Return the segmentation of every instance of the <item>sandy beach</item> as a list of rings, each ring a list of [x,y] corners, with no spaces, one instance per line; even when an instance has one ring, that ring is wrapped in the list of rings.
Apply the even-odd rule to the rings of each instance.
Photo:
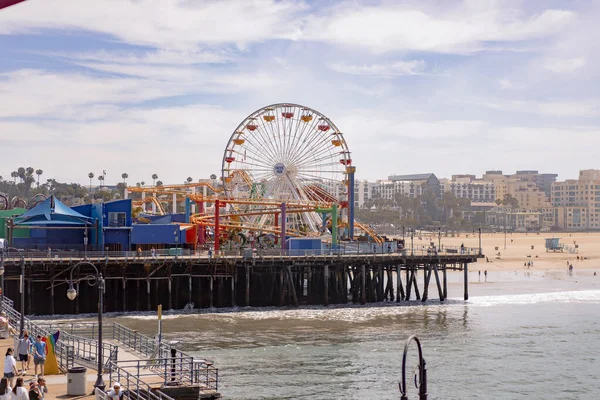
[[[533,271],[554,270],[567,270],[567,262],[573,264],[574,270],[597,270],[600,274],[600,233],[507,233],[505,246],[505,233],[481,233],[482,251],[487,258],[480,259],[478,263],[471,266],[472,270],[479,269],[485,269],[489,271],[510,271],[528,269]],[[441,235],[441,246],[459,246],[463,244],[467,247],[479,247],[479,235],[461,233],[454,237]],[[577,253],[545,251],[545,238],[560,238],[560,242],[571,246],[578,245]],[[415,249],[431,241],[437,243],[438,239],[437,234],[430,236],[424,235],[419,238],[415,235],[414,242]],[[529,268],[524,264],[534,262]],[[406,243],[410,247],[410,238]]]

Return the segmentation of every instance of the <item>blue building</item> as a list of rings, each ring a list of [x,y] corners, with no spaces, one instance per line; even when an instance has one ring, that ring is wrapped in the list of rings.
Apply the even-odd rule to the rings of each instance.
[[[70,208],[52,196],[30,210],[10,221],[9,229],[14,232],[27,229],[30,233],[27,237],[17,237],[20,235],[12,235],[12,245],[19,248],[45,250],[49,247],[53,249],[101,251],[129,251],[140,248],[144,250],[177,247],[182,246],[195,236],[189,234],[190,226],[184,226],[185,214],[179,214],[160,216],[145,216],[146,223],[134,224],[132,218],[132,199],[118,200],[105,203],[83,205]]]

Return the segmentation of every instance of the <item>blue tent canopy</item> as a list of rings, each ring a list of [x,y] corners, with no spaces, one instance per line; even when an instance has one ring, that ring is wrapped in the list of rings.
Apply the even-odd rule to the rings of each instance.
[[[75,211],[61,202],[53,196],[50,197],[30,210],[14,219],[14,225],[23,225],[27,226],[40,225],[92,225],[92,218],[83,215]]]

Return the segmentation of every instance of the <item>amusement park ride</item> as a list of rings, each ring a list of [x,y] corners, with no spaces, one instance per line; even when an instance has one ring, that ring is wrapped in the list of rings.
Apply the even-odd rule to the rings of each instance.
[[[9,210],[20,207],[23,208],[30,209],[34,207],[38,204],[46,200],[46,196],[40,193],[35,195],[28,201],[25,199],[16,196],[11,199],[1,194],[0,195],[0,210]]]
[[[178,202],[185,202],[186,224],[198,226],[198,245],[206,245],[212,241],[217,251],[224,242],[233,241],[242,245],[248,241],[263,238],[284,248],[287,237],[321,237],[336,247],[339,239],[351,240],[370,237],[376,244],[384,241],[371,229],[354,221],[354,168],[345,137],[331,120],[316,110],[295,104],[281,103],[261,108],[244,119],[230,137],[224,152],[220,182],[212,181],[155,187],[127,187],[128,193],[141,193],[141,200],[135,200],[134,205],[143,211],[147,203],[151,203],[153,212],[163,215],[165,211],[157,196],[171,196],[175,212]],[[355,227],[364,233],[358,237],[355,233]]]

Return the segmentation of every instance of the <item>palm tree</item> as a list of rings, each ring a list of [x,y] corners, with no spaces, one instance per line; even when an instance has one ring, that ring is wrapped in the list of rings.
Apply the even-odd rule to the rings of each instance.
[[[158,175],[157,174],[153,174],[152,176],[153,182],[153,186],[155,186],[155,183],[158,178]]]
[[[15,186],[16,184],[16,180],[18,176],[19,176],[17,171],[13,171],[12,173],[11,171],[11,177],[15,179],[14,180]]]
[[[159,180],[159,181],[156,182],[156,186],[160,187],[163,186],[163,182]]]
[[[210,177],[211,180],[216,180],[217,178],[218,177],[214,174],[211,174]]]
[[[145,181],[141,181],[141,186],[144,186],[145,185]]]
[[[121,175],[123,179],[123,183],[126,185],[126,179],[128,178],[128,174],[126,173],[124,173]]]
[[[90,190],[89,190],[91,194],[92,183],[92,180],[94,177],[95,176],[94,173],[90,172],[88,175],[88,177],[90,180]]]
[[[139,183],[138,181],[136,184],[137,187],[140,187],[141,185],[140,181]]]
[[[26,171],[24,167],[19,167],[17,170],[17,176],[22,180],[20,181],[24,182],[25,178]]]
[[[191,183],[193,181],[192,177],[188,177],[187,180],[188,183]]]
[[[42,174],[43,174],[43,170],[39,169],[38,168],[35,172],[37,176],[37,186],[39,189],[39,179]]]
[[[102,175],[101,175],[97,178],[100,182],[100,188],[102,188],[102,184],[104,180],[104,176]]]

